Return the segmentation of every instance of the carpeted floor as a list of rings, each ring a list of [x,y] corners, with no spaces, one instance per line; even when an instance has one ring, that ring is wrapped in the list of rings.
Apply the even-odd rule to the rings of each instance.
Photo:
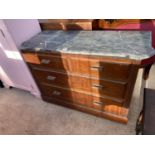
[[[140,82],[141,84],[140,76],[142,75],[142,71],[139,72],[139,77],[137,80],[132,99],[131,103],[131,109],[129,115],[129,121],[127,125],[115,122],[110,121],[102,118],[97,117],[87,114],[74,110],[52,104],[46,103],[41,100],[36,98],[28,92],[21,90],[13,88],[14,89],[0,89],[0,134],[88,134],[104,134],[102,135],[109,134],[135,134],[135,128],[136,120],[138,116],[141,109],[142,91],[140,94]],[[155,76],[153,72],[155,70],[155,66],[153,66],[151,70],[151,74],[148,86],[155,87],[155,82],[153,81],[153,77],[155,80]]]

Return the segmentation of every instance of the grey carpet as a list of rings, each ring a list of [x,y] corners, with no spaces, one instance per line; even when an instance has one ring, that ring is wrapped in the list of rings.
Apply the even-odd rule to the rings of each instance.
[[[52,104],[47,103],[41,100],[36,98],[28,92],[23,90],[12,88],[14,89],[0,89],[0,134],[88,134],[96,134],[94,135],[103,134],[101,135],[110,134],[110,135],[117,134],[117,135],[124,134],[135,134],[135,128],[136,120],[141,109],[142,92],[140,93],[140,77],[142,73],[140,70],[139,77],[137,80],[132,99],[131,104],[131,109],[129,113],[129,121],[127,125],[115,122],[87,114],[74,110]],[[150,80],[148,85],[153,86],[150,81],[155,79],[154,76],[155,66],[151,70]],[[155,85],[155,81],[151,82]]]

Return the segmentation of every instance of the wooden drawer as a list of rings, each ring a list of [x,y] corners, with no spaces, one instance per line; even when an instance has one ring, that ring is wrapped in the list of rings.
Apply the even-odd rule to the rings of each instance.
[[[44,55],[40,54],[39,55],[36,53],[23,53],[22,55],[25,61],[30,64],[34,66],[46,68],[55,70],[66,71],[68,68],[66,59],[63,59],[59,56],[60,57],[56,56],[56,57],[49,55],[51,54],[46,55],[48,54]]]
[[[101,110],[99,110],[92,107],[88,107],[78,104],[67,102],[68,101],[61,100],[57,98],[48,97],[46,96],[42,96],[43,100],[47,102],[49,102],[53,104],[57,104],[60,105],[74,109],[82,111],[88,113],[92,114],[96,116],[107,118],[114,121],[118,121],[122,123],[127,123],[128,119],[127,118],[128,110],[120,106],[116,105],[109,105],[101,106],[104,108]]]
[[[92,93],[99,94],[99,95],[105,97],[103,96],[112,97],[119,98],[123,99],[125,96],[127,85],[127,83],[122,84],[113,82],[105,81],[104,80],[93,79],[91,80],[90,91],[91,89]]]
[[[127,83],[109,82],[110,81],[101,80],[93,78],[85,77],[74,75],[69,75],[52,71],[43,70],[35,68],[33,69],[33,73],[39,84],[40,83],[44,83],[58,86],[63,87],[70,89],[72,89],[89,92],[94,94],[98,94],[100,96],[107,96],[119,98],[124,98],[125,93],[126,91]]]
[[[133,91],[134,85],[136,79],[138,68],[133,61],[126,59],[127,60],[97,56],[91,56],[72,54],[68,54],[53,52],[28,52],[24,51],[26,52],[22,53],[24,59],[27,63],[29,68],[34,76],[42,95],[42,98],[47,101],[76,109],[97,115],[103,117],[123,122],[127,122],[128,109],[130,104],[131,96]]]
[[[41,85],[41,87],[42,95],[45,96],[59,99],[72,103],[80,104],[85,106],[88,107],[94,108],[99,110],[103,110],[103,106],[108,105],[115,105],[122,106],[123,100],[115,100],[115,101],[108,99],[95,96],[94,96],[90,94],[86,94],[79,92],[72,91],[68,89],[65,89],[57,87],[46,85]]]
[[[68,62],[70,67],[69,71],[70,70],[75,73],[80,74],[86,75],[88,76],[95,77],[101,79],[107,79],[117,81],[128,81],[130,69],[130,64],[122,63],[103,62],[103,61],[95,59],[87,58],[89,59],[82,58],[84,59],[70,58]]]
[[[27,62],[34,65],[32,66],[36,66],[52,70],[60,71],[61,72],[78,74],[85,75],[87,76],[105,79],[108,79],[116,81],[128,81],[131,66],[129,63],[119,62],[104,62],[98,59],[92,58],[79,57],[76,55],[71,57],[67,56],[52,56],[52,54],[38,54],[38,55],[30,53],[24,53],[23,56],[26,62]]]

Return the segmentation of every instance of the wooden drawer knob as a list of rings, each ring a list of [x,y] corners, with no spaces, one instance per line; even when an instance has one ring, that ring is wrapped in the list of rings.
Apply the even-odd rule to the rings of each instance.
[[[47,76],[46,80],[47,79],[48,80],[52,80],[52,81],[56,79],[56,77],[52,76]]]
[[[55,90],[55,91],[52,92],[52,95],[59,96],[61,95],[61,92]]]
[[[41,63],[44,64],[49,64],[50,62],[50,60],[48,59],[41,59]]]

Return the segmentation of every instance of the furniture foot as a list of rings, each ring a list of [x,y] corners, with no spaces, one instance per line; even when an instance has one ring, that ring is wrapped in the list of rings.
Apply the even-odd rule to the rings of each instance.
[[[143,79],[146,80],[148,79],[150,71],[152,64],[148,65],[144,68]]]
[[[136,125],[135,132],[136,130],[136,135],[138,135],[142,134],[142,129],[143,131],[142,127],[143,129],[143,109],[142,109],[137,120]]]

